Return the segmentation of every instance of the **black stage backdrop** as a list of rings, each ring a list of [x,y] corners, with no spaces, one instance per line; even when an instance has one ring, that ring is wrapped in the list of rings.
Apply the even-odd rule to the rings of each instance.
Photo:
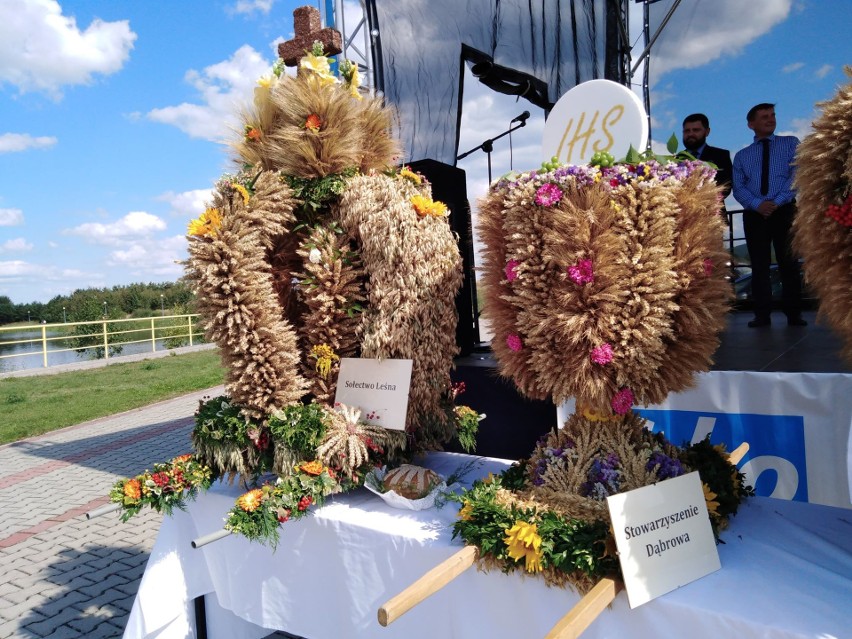
[[[509,83],[523,90],[524,81],[515,74],[532,76],[545,91],[545,101],[554,102],[565,92],[580,82],[603,77],[623,82],[623,67],[616,58],[625,47],[621,30],[615,27],[618,16],[623,15],[625,0],[367,0],[367,11],[374,38],[376,85],[397,108],[400,115],[399,132],[408,160],[427,158],[454,165],[458,149],[458,127],[460,116],[462,63],[478,61],[462,54],[462,46],[484,55],[508,74]],[[539,90],[538,105],[547,109]]]

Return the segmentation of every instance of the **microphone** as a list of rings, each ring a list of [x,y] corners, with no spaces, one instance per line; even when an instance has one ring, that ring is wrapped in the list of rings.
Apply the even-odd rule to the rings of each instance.
[[[518,122],[523,123],[527,120],[530,116],[531,115],[529,111],[524,111],[523,113],[514,118],[510,121],[510,124]]]

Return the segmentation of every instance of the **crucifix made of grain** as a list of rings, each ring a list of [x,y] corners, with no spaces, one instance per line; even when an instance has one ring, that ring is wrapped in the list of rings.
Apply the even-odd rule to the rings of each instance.
[[[302,6],[293,11],[295,37],[287,42],[280,43],[278,47],[279,56],[283,59],[286,66],[297,66],[301,58],[312,49],[313,44],[316,40],[322,44],[324,55],[330,56],[342,53],[342,37],[340,32],[332,28],[322,28],[319,10],[311,6]]]

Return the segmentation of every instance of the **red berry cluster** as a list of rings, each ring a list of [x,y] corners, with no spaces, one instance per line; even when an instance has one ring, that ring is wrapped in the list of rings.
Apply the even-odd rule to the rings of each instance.
[[[279,511],[278,518],[278,522],[283,523],[289,520],[291,513],[290,509],[284,509]]]
[[[842,225],[848,227],[852,227],[852,194],[850,194],[841,205],[837,205],[833,204],[828,207],[825,214],[838,222]]]
[[[312,497],[306,495],[301,498],[298,503],[298,511],[305,511],[313,502]]]

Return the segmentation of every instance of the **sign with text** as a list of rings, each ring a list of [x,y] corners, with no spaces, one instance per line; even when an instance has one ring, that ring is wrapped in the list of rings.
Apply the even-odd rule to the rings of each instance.
[[[405,425],[413,359],[389,359],[381,360],[373,359],[341,358],[335,397],[335,401],[345,405],[359,407],[362,412],[361,418],[369,423],[393,430],[405,430]]]
[[[696,471],[683,476],[608,497],[608,504],[629,602],[633,608],[717,570],[721,567],[714,537],[709,519],[701,481]]]
[[[545,124],[542,145],[542,157],[545,162],[555,156],[561,163],[574,164],[587,164],[595,152],[608,152],[618,160],[626,155],[631,145],[639,152],[644,151],[648,137],[648,125],[646,113],[639,97],[627,88],[613,81],[600,79],[581,83],[564,94],[554,106]]]

